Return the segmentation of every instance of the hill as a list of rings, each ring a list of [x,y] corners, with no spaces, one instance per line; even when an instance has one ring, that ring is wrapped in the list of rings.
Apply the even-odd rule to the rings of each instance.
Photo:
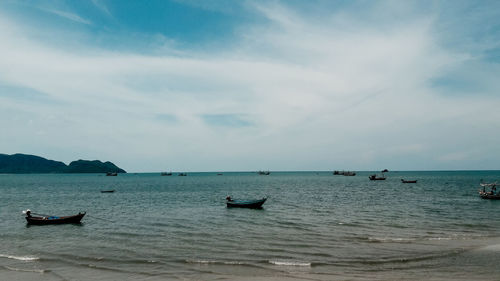
[[[98,160],[88,161],[90,160],[80,160],[71,162],[69,166],[64,163],[59,161],[49,160],[39,156],[22,154],[16,154],[10,155],[4,154],[0,154],[0,173],[14,173],[18,174],[27,173],[105,173],[109,172],[124,173],[127,172],[109,161],[104,163]]]
[[[115,173],[126,173],[124,170],[118,167],[114,164],[108,161],[104,163],[98,160],[89,161],[87,160],[78,160],[70,163],[67,169],[67,173],[105,173],[110,172]]]

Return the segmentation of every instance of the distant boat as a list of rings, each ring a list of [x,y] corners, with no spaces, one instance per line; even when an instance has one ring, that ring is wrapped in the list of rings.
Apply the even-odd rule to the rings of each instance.
[[[417,183],[417,180],[407,180],[401,179],[401,182],[404,183]]]
[[[371,181],[382,180],[386,180],[386,178],[383,174],[381,177],[377,177],[377,176],[375,173],[374,175],[370,175],[369,178]]]
[[[336,175],[351,176],[355,176],[356,174],[356,172],[352,171],[334,171],[333,174]]]
[[[484,192],[480,191],[480,197],[483,199],[489,199],[496,200],[500,200],[500,194],[491,194],[487,192],[488,193],[482,193]]]
[[[217,176],[222,176],[224,174],[222,173],[217,173]]]
[[[389,170],[387,169],[385,169],[380,172],[384,173],[389,172]]]
[[[115,172],[108,172],[107,171],[106,176],[117,176],[117,173]]]
[[[259,171],[258,174],[261,175],[270,175],[270,171]]]
[[[170,172],[161,172],[161,176],[172,176],[172,173]]]
[[[101,190],[101,193],[111,193],[115,192],[115,190]]]
[[[480,188],[479,193],[479,194],[482,199],[489,199],[496,200],[500,200],[500,194],[496,189],[497,182],[493,183],[482,183],[482,181],[479,185],[483,187],[482,191]],[[488,192],[486,191],[486,187],[490,188],[490,191]]]
[[[179,173],[178,176],[187,176],[187,173]]]
[[[228,196],[226,199],[227,207],[230,208],[246,208],[257,209],[262,208],[262,205],[266,202],[267,198],[264,198],[256,200],[238,200],[232,199]]]
[[[25,213],[27,214],[26,219],[28,224],[40,225],[55,224],[59,224],[80,223],[81,219],[85,216],[85,212],[77,214],[78,215],[68,216],[64,216],[60,217],[56,216],[48,216],[37,214],[37,216],[31,216],[31,212],[29,210]]]

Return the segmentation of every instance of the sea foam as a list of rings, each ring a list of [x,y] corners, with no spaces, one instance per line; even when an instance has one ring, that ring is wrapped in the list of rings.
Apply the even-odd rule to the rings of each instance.
[[[43,274],[43,273],[47,272],[47,270],[39,269],[22,269],[13,267],[5,266],[4,268],[9,270],[12,271],[27,272],[31,272]]]
[[[0,254],[0,258],[5,258],[18,260],[23,261],[30,261],[39,260],[39,257],[31,256],[14,256],[10,255]]]
[[[274,265],[283,266],[295,266],[310,267],[311,265],[311,263],[310,262],[306,262],[288,261],[276,261],[270,260],[269,263]]]

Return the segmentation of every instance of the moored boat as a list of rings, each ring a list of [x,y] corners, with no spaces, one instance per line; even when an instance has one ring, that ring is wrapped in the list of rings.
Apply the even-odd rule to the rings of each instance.
[[[81,212],[76,215],[58,217],[60,216],[48,216],[37,214],[36,215],[38,216],[32,216],[30,210],[26,211],[26,219],[28,224],[40,225],[55,224],[71,224],[69,223],[75,224],[80,223],[81,219],[85,216],[86,212],[81,213]]]
[[[497,184],[497,182],[493,183],[482,183],[482,181],[479,185],[483,187],[482,191],[480,188],[479,193],[479,194],[482,199],[489,199],[496,200],[500,200],[500,192],[497,192],[496,186]],[[489,192],[486,191],[486,187],[487,187],[491,188]]]
[[[500,200],[500,194],[492,194],[488,192],[484,192],[480,191],[479,194],[482,199],[489,199],[496,200]]]
[[[386,178],[383,174],[381,177],[379,177],[375,174],[371,175],[370,174],[369,179],[372,181],[382,180],[386,180]]]
[[[117,176],[117,173],[115,172],[108,172],[107,171],[106,176]]]
[[[262,208],[262,205],[266,202],[267,198],[265,198],[254,200],[240,200],[232,199],[229,195],[226,199],[226,203],[228,208],[245,208],[258,209]]]
[[[101,190],[101,193],[111,193],[115,192],[115,190]]]
[[[352,171],[337,171],[337,170],[333,172],[333,175],[337,175],[350,176],[355,176],[356,174],[356,172]]]
[[[407,180],[401,179],[401,182],[404,183],[417,183],[417,180]]]
[[[161,176],[172,176],[172,172],[161,172]]]

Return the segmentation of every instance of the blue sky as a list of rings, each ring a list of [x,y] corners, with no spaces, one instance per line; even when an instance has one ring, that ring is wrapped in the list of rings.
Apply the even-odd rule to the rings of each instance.
[[[78,159],[108,160],[131,172],[165,171],[320,170],[348,169],[355,170],[382,170],[499,169],[500,101],[500,1],[196,1],[192,0],[160,1],[6,1],[0,3],[0,153],[27,153],[67,162]]]

